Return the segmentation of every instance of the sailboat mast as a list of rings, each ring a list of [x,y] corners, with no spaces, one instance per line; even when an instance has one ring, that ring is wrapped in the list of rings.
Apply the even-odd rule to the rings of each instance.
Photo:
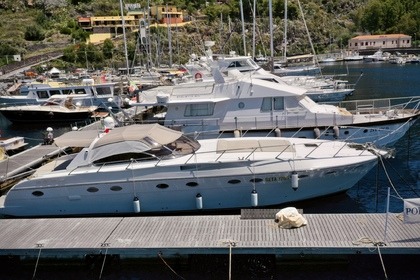
[[[245,33],[244,18],[243,9],[243,5],[242,0],[240,0],[240,7],[241,17],[242,27],[242,31],[243,45],[244,55],[247,55],[246,46]]]
[[[168,5],[169,4],[166,4],[167,22],[168,29],[168,33],[169,55],[169,67],[172,67],[172,42],[171,33],[171,16],[169,16]]]
[[[269,19],[270,37],[270,57],[271,55],[270,62],[270,71],[273,72],[274,68],[274,54],[273,37],[273,27],[272,10],[272,0],[269,0]]]
[[[125,21],[124,16],[123,5],[122,0],[120,0],[120,6],[122,22],[123,34],[124,48],[126,63],[127,75],[128,77],[130,73],[129,68],[128,52],[127,47],[126,33],[125,26]]]
[[[283,56],[284,58],[284,62],[287,63],[287,27],[288,29],[287,23],[288,17],[287,19],[288,14],[287,7],[287,0],[285,0],[284,5],[284,40],[283,44],[284,48]]]
[[[254,0],[253,3],[253,37],[252,52],[252,56],[254,60],[255,58],[255,44],[256,28],[256,0]]]

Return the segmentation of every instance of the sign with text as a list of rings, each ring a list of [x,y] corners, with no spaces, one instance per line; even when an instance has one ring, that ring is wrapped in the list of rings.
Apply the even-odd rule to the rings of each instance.
[[[413,198],[411,199],[404,199],[404,223],[420,223],[420,198]]]

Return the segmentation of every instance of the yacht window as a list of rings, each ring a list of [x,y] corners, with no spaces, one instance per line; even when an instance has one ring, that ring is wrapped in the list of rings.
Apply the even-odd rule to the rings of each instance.
[[[231,184],[237,184],[241,182],[240,180],[236,179],[231,179],[233,180],[229,180],[228,183]]]
[[[60,90],[50,90],[50,94],[53,95],[57,95],[61,94]]]
[[[189,182],[185,184],[188,185],[186,186],[193,187],[198,186],[198,183],[196,182]]]
[[[258,183],[263,181],[263,179],[259,178],[254,178],[249,181],[253,183]]]
[[[163,183],[161,184],[156,185],[157,188],[161,189],[165,189],[169,187],[169,185]]]
[[[214,108],[214,104],[212,103],[205,103],[203,104],[188,104],[186,107],[184,114],[185,117],[204,116],[209,116],[213,115]]]
[[[41,191],[36,191],[32,192],[32,196],[33,195],[37,197],[43,196],[45,194]]]
[[[233,61],[235,62],[231,62],[228,67],[229,68],[237,68],[242,67],[241,63],[238,61]]]
[[[37,91],[37,93],[38,97],[42,99],[49,98],[49,96],[48,91]]]
[[[87,190],[87,191],[92,193],[100,191],[99,190],[99,189],[95,187],[89,187]]]
[[[282,97],[265,97],[267,98],[263,98],[261,109],[262,112],[277,111],[284,110],[284,98]]]
[[[282,97],[274,97],[273,100],[274,110],[284,110],[284,98]]]
[[[122,189],[122,187],[118,186],[114,186],[110,187],[110,190],[113,191],[121,191]]]
[[[265,97],[267,98],[263,98],[263,100],[262,104],[261,109],[262,112],[266,112],[271,111],[272,103],[272,98],[270,97]]]
[[[256,69],[259,68],[260,68],[256,62],[252,60],[247,60],[248,65],[249,65]]]
[[[72,94],[73,93],[72,89],[63,89],[63,94],[68,95],[68,94]]]
[[[110,87],[97,87],[96,90],[97,94],[100,95],[110,95],[112,94],[111,89]]]
[[[86,92],[84,88],[76,88],[75,91],[76,94],[86,94]]]

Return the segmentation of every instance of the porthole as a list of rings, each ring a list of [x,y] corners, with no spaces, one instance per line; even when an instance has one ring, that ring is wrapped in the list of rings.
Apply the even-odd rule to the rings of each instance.
[[[349,131],[344,131],[344,134],[347,135],[349,134]]]
[[[99,190],[99,189],[95,187],[89,187],[87,190],[87,191],[92,193],[100,191]]]
[[[253,183],[258,183],[263,181],[263,179],[259,178],[254,178],[249,181]]]
[[[335,171],[329,171],[324,174],[331,175],[329,174],[334,174],[337,172]]]
[[[198,183],[196,182],[189,182],[185,184],[188,185],[186,186],[193,187],[198,186]]]
[[[363,132],[366,133],[368,132],[368,129],[364,129]]]
[[[231,179],[233,180],[229,180],[228,183],[231,184],[237,184],[241,182],[240,180],[236,179]]]
[[[246,106],[245,105],[243,102],[239,102],[238,104],[238,108],[241,109],[242,109]]]
[[[308,175],[304,174],[306,175],[298,175],[298,177],[299,179],[304,178],[310,176]]]
[[[31,195],[37,196],[35,197],[40,197],[44,195],[45,194],[41,191],[35,191],[31,193],[33,194]]]
[[[118,186],[114,186],[110,187],[110,190],[113,191],[121,191],[122,189],[122,187]]]
[[[165,189],[169,187],[169,185],[163,183],[161,184],[156,185],[156,187],[161,189]]]

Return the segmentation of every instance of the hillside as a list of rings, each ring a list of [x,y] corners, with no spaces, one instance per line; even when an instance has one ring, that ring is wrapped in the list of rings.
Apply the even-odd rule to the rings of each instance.
[[[88,34],[79,28],[76,20],[78,16],[120,15],[119,1],[105,0],[32,0],[24,1],[0,0],[0,66],[8,63],[13,54],[20,54],[25,58],[52,51],[63,50],[65,54],[65,64],[83,65],[88,61],[96,68],[123,61],[121,43],[114,42],[106,48],[89,46],[84,43]],[[418,27],[420,23],[420,2],[415,0],[317,0],[288,0],[288,55],[311,52],[305,21],[317,54],[346,47],[348,39],[358,34],[403,33],[420,38]],[[209,1],[207,7],[202,0],[190,1],[176,0],[171,2],[184,11],[184,15],[193,18],[206,16],[204,20],[196,20],[189,25],[172,30],[172,39],[173,63],[184,63],[192,52],[201,53],[203,49],[203,40],[216,41],[215,52],[224,53],[232,51],[243,55],[242,28],[239,0]],[[268,0],[257,2],[256,11],[256,52],[269,54],[270,42],[270,34],[268,12]],[[275,56],[281,56],[284,31],[284,0],[272,0],[272,7],[274,32],[273,37]],[[165,27],[152,30],[152,42],[159,51],[153,54],[160,63],[167,62],[170,58],[168,52],[168,33]],[[246,51],[251,53],[253,22],[252,1],[243,1],[246,35]],[[143,54],[136,52],[136,37],[129,33],[128,44],[131,60],[135,57],[140,61],[145,58]],[[128,0],[123,3],[140,3],[143,7],[147,1],[134,1]],[[153,4],[165,4],[170,1],[149,1]],[[302,7],[304,21],[298,5]]]

